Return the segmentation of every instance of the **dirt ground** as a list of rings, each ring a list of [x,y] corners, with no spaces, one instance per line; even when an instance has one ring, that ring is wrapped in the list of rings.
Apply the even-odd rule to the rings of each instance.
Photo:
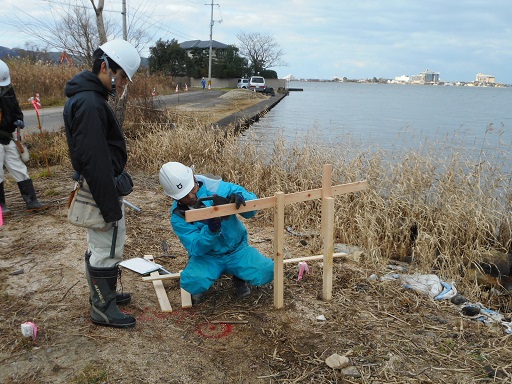
[[[322,301],[322,267],[320,262],[309,262],[309,273],[298,281],[298,265],[285,265],[284,309],[273,308],[273,285],[253,289],[249,298],[239,300],[234,295],[229,277],[222,277],[209,292],[207,301],[189,309],[181,309],[178,280],[165,280],[164,285],[173,308],[172,312],[161,312],[152,283],[143,282],[140,275],[123,269],[122,280],[124,291],[132,293],[132,302],[122,309],[138,318],[134,329],[112,329],[93,325],[89,319],[88,290],[84,274],[85,231],[66,222],[66,201],[72,184],[69,171],[55,168],[51,177],[33,177],[40,198],[52,204],[47,212],[35,214],[26,213],[13,179],[6,179],[7,201],[12,212],[0,230],[0,383],[369,383],[439,383],[512,382],[512,339],[499,324],[490,326],[461,315],[459,308],[448,301],[438,301],[406,289],[395,281],[384,281],[372,278],[390,272],[385,261],[381,265],[369,261],[365,252],[334,260],[333,299]],[[172,232],[169,222],[170,200],[163,195],[156,175],[144,175],[134,172],[135,190],[127,199],[143,209],[139,212],[127,209],[127,237],[125,259],[150,254],[169,271],[176,272],[186,265],[186,252]],[[273,225],[257,217],[246,221],[250,244],[272,257]],[[312,251],[308,246],[308,237],[285,232],[286,257],[309,256]],[[334,354],[348,357],[349,367],[333,370],[324,360]],[[20,325],[28,320],[39,326],[36,340],[21,336]],[[172,258],[162,256],[162,239],[168,243]],[[38,169],[31,169],[31,175],[38,175]]]
[[[272,285],[253,289],[252,296],[243,300],[235,299],[229,277],[222,277],[209,293],[207,301],[190,309],[181,309],[178,280],[166,280],[164,285],[173,308],[173,313],[161,312],[152,283],[143,282],[140,275],[124,269],[122,278],[124,290],[133,294],[133,302],[123,309],[137,317],[135,329],[123,330],[95,326],[90,322],[83,259],[85,248],[85,231],[66,223],[66,196],[71,184],[66,171],[56,169],[53,177],[34,180],[41,196],[53,205],[47,212],[36,214],[26,213],[13,183],[9,183],[7,197],[13,212],[0,229],[1,320],[0,333],[0,383],[382,383],[395,382],[435,383],[511,382],[511,339],[499,326],[491,327],[463,317],[453,304],[434,301],[428,297],[406,290],[395,282],[372,280],[371,274],[382,275],[390,271],[370,269],[363,254],[359,260],[335,259],[333,298],[330,302],[321,300],[322,270],[320,262],[309,262],[310,273],[297,281],[298,265],[286,265],[285,270],[285,308],[274,310]],[[142,208],[141,212],[127,211],[128,238],[125,251],[125,259],[150,254],[169,271],[178,271],[186,265],[186,253],[172,233],[168,220],[170,201],[162,195],[156,176],[134,175],[135,189],[128,199]],[[246,222],[251,244],[267,255],[272,256],[273,227],[257,218]],[[307,239],[286,232],[287,257],[309,256]],[[351,367],[341,370],[331,369],[324,360],[335,353],[349,357]],[[31,320],[39,327],[36,341],[22,336],[19,325]],[[173,259],[162,257],[161,240],[168,242]],[[325,321],[316,319],[323,314]]]

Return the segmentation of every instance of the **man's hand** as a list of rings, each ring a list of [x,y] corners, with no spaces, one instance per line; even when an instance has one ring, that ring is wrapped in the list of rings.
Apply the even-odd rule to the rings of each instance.
[[[234,193],[229,196],[230,203],[235,203],[236,205],[236,209],[239,209],[241,205],[246,206],[245,198],[239,193]]]
[[[218,233],[221,229],[221,218],[217,217],[218,218],[211,218],[207,220],[207,224],[210,231],[214,233]]]
[[[25,126],[24,122],[22,120],[18,120],[13,124],[18,128],[23,129]]]

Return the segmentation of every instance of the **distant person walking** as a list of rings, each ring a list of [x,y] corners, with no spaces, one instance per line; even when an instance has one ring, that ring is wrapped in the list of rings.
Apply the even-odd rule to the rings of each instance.
[[[11,84],[10,72],[6,63],[0,60],[0,204],[3,214],[7,214],[11,212],[6,205],[4,187],[4,165],[16,182],[22,197],[26,204],[26,208],[28,212],[44,210],[48,208],[48,204],[43,204],[38,201],[32,181],[29,176],[27,168],[23,162],[14,140],[13,135],[16,129],[23,129],[25,126],[23,119],[24,117]]]
[[[201,81],[202,89],[204,90],[206,87],[206,81],[204,77],[203,77]]]

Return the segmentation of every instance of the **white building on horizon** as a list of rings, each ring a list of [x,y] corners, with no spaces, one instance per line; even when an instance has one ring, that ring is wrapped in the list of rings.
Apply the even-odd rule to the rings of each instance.
[[[401,75],[394,78],[394,82],[397,83],[406,83],[410,82],[410,77],[405,75]]]
[[[495,84],[496,83],[496,79],[495,76],[482,74],[483,73],[479,73],[476,75],[476,79],[475,81],[479,83],[491,84]]]

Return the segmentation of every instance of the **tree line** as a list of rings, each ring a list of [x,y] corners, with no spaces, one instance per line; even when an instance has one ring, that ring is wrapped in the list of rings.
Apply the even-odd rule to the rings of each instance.
[[[148,59],[150,73],[159,73],[170,76],[179,77],[183,76],[196,78],[207,77],[209,68],[209,50],[197,48],[191,49],[190,54],[174,39],[166,41],[159,39],[153,47],[150,47],[150,55]],[[263,60],[259,57],[254,57],[250,59],[241,55],[238,47],[234,45],[230,45],[224,49],[217,49],[215,55],[212,59],[211,75],[215,78],[224,78],[249,77],[254,74],[258,74],[267,78],[277,78],[277,74],[275,71],[268,69],[268,63]]]

